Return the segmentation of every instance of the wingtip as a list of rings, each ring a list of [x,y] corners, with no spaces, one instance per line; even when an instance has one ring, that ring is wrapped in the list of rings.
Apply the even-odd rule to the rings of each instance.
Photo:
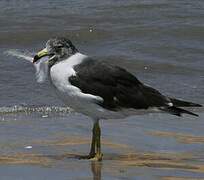
[[[175,105],[173,106],[182,107],[203,107],[203,105],[197,103],[181,100],[183,99],[170,98],[171,102]]]
[[[199,115],[191,112],[190,115],[192,115],[196,117],[199,117]]]
[[[187,110],[183,109],[179,107],[171,106],[173,107],[168,107],[160,110],[166,111],[177,116],[182,116],[182,114],[188,114],[194,116],[199,117],[199,115]]]

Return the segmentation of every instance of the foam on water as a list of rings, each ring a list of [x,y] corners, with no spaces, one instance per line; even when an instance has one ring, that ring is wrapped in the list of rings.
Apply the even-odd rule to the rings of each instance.
[[[71,111],[73,110],[68,107],[49,106],[25,106],[17,105],[15,106],[10,106],[4,107],[0,107],[0,115],[2,114],[6,114],[25,113],[40,112],[47,113],[68,113],[73,112]]]
[[[24,59],[30,62],[32,62],[33,59],[30,53],[30,57],[29,54],[24,53],[17,50],[11,49],[12,50],[5,51],[5,54],[14,56],[18,58]]]
[[[36,79],[38,83],[43,83],[47,79],[48,73],[48,63],[45,63],[49,60],[48,59],[47,57],[43,57],[41,60],[36,63],[32,63],[33,59],[33,55],[34,56],[32,53],[28,52],[27,53],[19,51],[20,50],[7,50],[9,51],[5,51],[5,54],[13,56],[19,59],[23,59],[28,61],[34,65],[36,72]]]

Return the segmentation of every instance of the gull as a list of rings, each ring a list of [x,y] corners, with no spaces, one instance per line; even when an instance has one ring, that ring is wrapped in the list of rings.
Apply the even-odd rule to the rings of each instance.
[[[77,48],[72,43],[70,40],[64,37],[56,37],[47,41],[45,48],[38,52],[33,59],[33,64],[37,63],[46,56],[48,57],[46,63],[48,64],[49,74],[51,82],[58,91],[60,96],[64,103],[76,111],[88,116],[93,120],[92,139],[90,153],[83,158],[98,160],[98,161],[102,160],[101,143],[101,131],[99,121],[101,119],[114,119],[127,117],[136,114],[137,110],[154,108],[175,115],[180,116],[184,113],[195,116],[199,115],[181,108],[179,107],[201,107],[201,105],[165,96],[155,89],[142,83],[132,74],[123,68],[118,66],[115,66],[103,61],[99,61],[79,52]]]

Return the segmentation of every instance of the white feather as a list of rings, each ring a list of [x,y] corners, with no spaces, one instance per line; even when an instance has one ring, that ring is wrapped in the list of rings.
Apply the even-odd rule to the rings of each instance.
[[[36,73],[35,72],[37,82],[40,83],[44,83],[48,76],[48,63],[45,63],[48,61],[48,57],[44,57],[39,61],[36,63],[32,63],[33,59],[33,55],[32,54],[28,52],[29,53],[24,53],[17,50],[9,50],[5,52],[5,54],[14,56],[18,58],[19,59],[23,59],[28,61],[33,64],[35,69]]]
[[[87,58],[88,57],[80,53],[76,53],[76,54],[70,57],[70,58],[60,62],[53,66],[52,66],[50,71],[51,79],[56,88],[58,88],[60,91],[65,93],[72,97],[72,96],[76,96],[81,98],[85,100],[96,100],[103,101],[103,99],[101,97],[83,93],[81,91],[79,88],[72,85],[68,82],[69,77],[75,75],[76,73],[73,68],[75,65],[80,64],[83,60]]]
[[[48,61],[48,57],[43,57],[38,63],[34,63],[34,66],[36,71],[35,75],[36,73],[36,79],[38,83],[42,83],[45,82],[46,78],[47,80],[48,74],[48,63],[45,63]]]

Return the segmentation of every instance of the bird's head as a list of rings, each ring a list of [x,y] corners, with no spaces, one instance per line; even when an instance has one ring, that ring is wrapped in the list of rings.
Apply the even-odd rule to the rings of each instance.
[[[40,51],[35,55],[33,59],[33,63],[37,62],[39,60],[43,57],[47,56],[49,57],[48,62],[48,63],[50,66],[56,63],[56,62],[68,57],[74,54],[78,51],[69,39],[62,37],[56,37],[58,38],[53,38],[47,41],[46,46],[45,48]]]

